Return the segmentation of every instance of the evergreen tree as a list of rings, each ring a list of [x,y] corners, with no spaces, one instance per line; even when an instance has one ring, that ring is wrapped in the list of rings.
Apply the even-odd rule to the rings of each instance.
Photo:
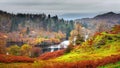
[[[29,26],[28,28],[27,26],[26,34],[29,34],[30,32]]]

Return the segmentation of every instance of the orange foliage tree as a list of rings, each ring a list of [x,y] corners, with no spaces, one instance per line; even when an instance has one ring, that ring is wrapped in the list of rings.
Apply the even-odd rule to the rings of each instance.
[[[6,45],[5,47],[6,43],[6,38],[7,36],[3,34],[0,33],[0,54],[5,54],[6,52]]]
[[[31,51],[32,47],[30,45],[26,44],[24,44],[23,46],[22,44],[21,51],[21,55],[26,56],[31,56]]]

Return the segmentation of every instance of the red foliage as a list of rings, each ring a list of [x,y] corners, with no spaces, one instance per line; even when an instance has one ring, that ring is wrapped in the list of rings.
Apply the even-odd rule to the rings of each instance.
[[[89,39],[91,40],[88,40],[89,45],[92,45],[93,44],[93,40]]]
[[[112,28],[114,29],[109,32],[109,33],[116,34],[120,33],[120,25],[116,25]]]
[[[6,63],[17,62],[34,62],[34,59],[27,57],[22,56],[18,56],[6,55],[0,54],[0,62]]]
[[[43,54],[38,57],[40,59],[45,60],[55,58],[60,56],[64,54],[65,50],[57,50],[59,51],[52,52],[48,52]]]
[[[48,65],[43,68],[57,68],[55,67],[60,68],[97,68],[98,66],[102,66],[110,63],[114,63],[120,61],[120,55],[112,55],[107,57],[106,57],[102,59],[92,60],[86,60],[74,62],[65,63],[65,62],[60,63],[60,62],[53,63],[53,65]]]
[[[95,37],[99,35],[102,35],[101,32],[97,32],[94,34],[94,38]]]
[[[109,33],[113,34],[117,34],[120,33],[120,30],[115,30],[117,31],[110,31]]]

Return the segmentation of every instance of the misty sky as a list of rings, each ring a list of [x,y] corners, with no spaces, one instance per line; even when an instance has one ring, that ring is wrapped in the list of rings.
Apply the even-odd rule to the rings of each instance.
[[[67,19],[68,18],[70,19],[75,18],[88,17],[92,17],[98,14],[100,14],[112,11],[115,12],[120,13],[120,0],[0,0],[0,10],[3,10],[8,12],[19,13],[42,13],[54,15],[60,15],[58,16],[63,17]]]

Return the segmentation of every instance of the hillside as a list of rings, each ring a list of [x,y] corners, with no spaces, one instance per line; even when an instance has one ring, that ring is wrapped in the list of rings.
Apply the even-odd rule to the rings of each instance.
[[[112,15],[114,17],[119,17],[119,14],[118,14],[111,12],[101,15],[99,15],[93,18],[86,18],[78,20],[72,21],[67,21],[61,22],[58,18],[57,16],[53,17],[49,16],[51,15],[45,16],[44,20],[40,19],[44,17],[39,18],[39,14],[36,18],[36,15],[28,14],[29,15],[19,14],[11,16],[11,14],[4,12],[2,12],[1,19],[1,26],[0,39],[0,54],[1,52],[0,59],[0,67],[4,67],[6,68],[8,66],[12,68],[17,67],[15,68],[23,67],[36,68],[34,67],[41,68],[90,68],[99,68],[104,67],[112,63],[116,63],[117,66],[120,60],[120,31],[119,18],[112,19]],[[70,43],[66,49],[62,48],[59,49],[62,49],[57,51],[51,52],[47,52],[43,54],[42,52],[42,48],[56,44],[58,44],[67,37],[69,38],[69,43]],[[22,40],[22,45],[14,45],[6,46],[6,43],[10,42],[15,43],[21,43]],[[49,27],[47,26],[51,26],[51,28]],[[4,28],[6,28],[5,30],[4,32]],[[33,62],[32,63],[28,63],[29,62]],[[7,21],[8,18],[9,22]],[[8,24],[9,23],[9,25],[5,25]],[[26,62],[28,62],[27,63],[23,63]],[[33,58],[28,58],[31,57]]]
[[[93,34],[95,32],[99,32],[106,31],[110,30],[112,26],[113,27],[115,25],[120,24],[120,20],[119,17],[120,19],[120,14],[118,14],[113,12],[110,12],[102,14],[96,16],[92,18],[88,18],[76,19],[75,22],[78,23],[82,24],[83,26],[91,30],[92,32],[93,30]]]
[[[24,14],[20,13],[16,14],[8,13],[4,11],[0,11],[0,32],[9,33],[13,32],[17,32],[18,30],[18,32],[26,30],[29,30],[28,34],[30,31],[41,31],[41,30],[53,32],[57,32],[61,31],[67,35],[67,39],[68,38],[70,31],[73,29],[74,25],[73,27],[73,23],[72,19],[71,21],[66,21],[63,19],[59,19],[57,15],[55,16],[47,15],[43,13],[44,14]]]
[[[82,45],[77,45],[79,46],[75,45],[74,47],[69,53],[65,53],[65,54],[57,58],[48,60],[49,61],[51,62],[47,62],[52,64],[53,65],[46,64],[42,64],[46,67],[50,67],[53,68],[51,67],[55,68],[57,66],[59,68],[73,68],[71,67],[78,68],[97,68],[99,66],[105,65],[109,63],[114,63],[120,61],[120,34],[119,26],[115,26],[117,27],[113,27],[115,28],[111,30],[113,31],[107,32],[109,33],[104,32],[100,33],[96,33],[93,37],[85,42],[82,43]],[[50,54],[48,54],[44,55],[43,57],[45,56],[47,59],[47,55],[49,57]]]
[[[95,33],[94,36],[89,39],[85,42],[84,42],[80,45],[75,45],[73,46],[72,44],[72,50],[71,48],[70,52],[63,52],[67,50],[52,52],[50,53],[46,53],[37,58],[34,62],[35,63],[30,63],[28,66],[27,63],[21,64],[20,64],[16,66],[17,63],[10,64],[6,64],[6,65],[10,66],[12,65],[12,67],[19,67],[19,66],[23,67],[25,66],[33,68],[35,67],[46,68],[57,68],[55,67],[60,68],[102,68],[104,64],[105,66],[106,64],[115,63],[117,64],[118,66],[115,66],[116,67],[118,67],[120,66],[118,65],[119,62],[120,60],[120,48],[119,50],[120,46],[120,25],[117,25],[113,27],[110,31],[106,32]],[[6,67],[4,66],[5,64],[3,62],[1,66]],[[113,66],[115,65],[111,65],[111,67]],[[71,46],[70,44],[69,46]],[[118,62],[118,63],[117,63],[115,62]]]

